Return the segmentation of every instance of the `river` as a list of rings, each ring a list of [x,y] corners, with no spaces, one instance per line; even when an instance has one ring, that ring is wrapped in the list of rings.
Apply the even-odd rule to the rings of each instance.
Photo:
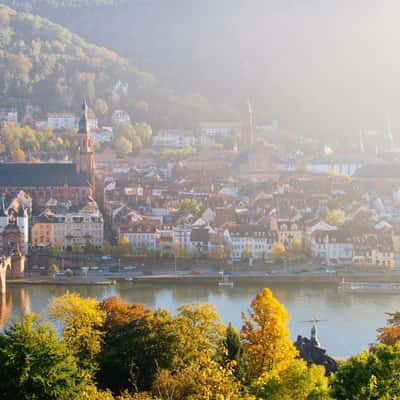
[[[291,317],[289,325],[293,340],[299,334],[309,336],[311,324],[303,321],[315,318],[324,320],[318,324],[318,331],[321,344],[332,356],[345,357],[360,352],[369,344],[376,340],[376,329],[385,325],[385,312],[391,312],[400,309],[400,295],[366,294],[340,294],[335,286],[285,284],[269,286],[274,294],[287,309]],[[6,298],[2,300],[0,310],[0,323],[3,327],[12,319],[26,312],[34,312],[46,318],[46,308],[52,296],[62,295],[67,290],[79,292],[83,296],[88,296],[102,299],[119,293],[125,302],[142,303],[153,308],[163,307],[174,313],[179,305],[199,301],[213,303],[224,322],[231,322],[239,329],[241,325],[241,312],[245,312],[254,295],[264,286],[256,283],[235,282],[235,288],[218,288],[215,282],[175,282],[150,281],[145,282],[125,283],[114,286],[80,286],[67,288],[59,286],[42,286],[8,287]]]

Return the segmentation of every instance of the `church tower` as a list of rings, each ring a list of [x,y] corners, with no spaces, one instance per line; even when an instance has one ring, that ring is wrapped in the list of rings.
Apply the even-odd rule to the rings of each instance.
[[[88,120],[88,109],[87,104],[85,99],[82,108],[82,115],[79,122],[78,138],[79,144],[79,150],[76,161],[77,174],[86,174],[91,185],[94,188],[95,181],[94,176],[94,158],[92,144],[92,140],[89,127]]]

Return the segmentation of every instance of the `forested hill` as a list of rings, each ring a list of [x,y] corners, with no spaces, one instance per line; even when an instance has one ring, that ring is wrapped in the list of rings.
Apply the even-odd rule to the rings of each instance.
[[[208,103],[202,97],[195,95],[177,96],[171,91],[160,85],[152,74],[140,70],[125,59],[114,52],[91,44],[64,28],[41,17],[27,13],[17,12],[5,6],[0,5],[0,106],[17,107],[21,112],[28,103],[38,106],[45,112],[58,111],[77,111],[84,95],[91,107],[96,109],[96,104],[103,114],[118,108],[122,108],[129,112],[135,121],[149,121],[154,127],[163,126],[190,126],[197,120],[212,117]],[[114,90],[118,80],[129,84],[128,94]]]
[[[400,128],[400,118],[397,110],[400,103],[400,82],[395,76],[400,67],[400,56],[396,50],[400,37],[397,18],[400,12],[400,3],[396,0],[386,0],[384,8],[380,0],[250,0],[119,0],[2,0],[16,3],[67,27],[93,43],[115,50],[177,91],[194,90],[220,104],[233,105],[250,97],[255,117],[260,123],[272,116],[289,123],[293,129],[303,128],[305,134],[317,133],[336,137],[339,132],[358,134],[360,127],[379,129],[385,124],[386,116],[390,114],[394,131]]]

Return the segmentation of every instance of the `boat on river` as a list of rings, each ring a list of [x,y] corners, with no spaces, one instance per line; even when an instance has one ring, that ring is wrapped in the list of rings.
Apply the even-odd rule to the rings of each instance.
[[[234,283],[230,275],[225,274],[224,271],[220,271],[222,272],[219,272],[220,277],[218,281],[218,286],[221,287],[227,287],[232,288],[234,287]]]
[[[400,294],[400,283],[396,283],[370,282],[347,282],[343,279],[339,285],[339,291],[346,293],[366,293],[371,294],[369,293],[382,294]]]

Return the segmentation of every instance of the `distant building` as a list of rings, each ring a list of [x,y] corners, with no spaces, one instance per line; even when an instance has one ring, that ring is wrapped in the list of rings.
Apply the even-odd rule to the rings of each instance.
[[[217,137],[224,137],[228,136],[241,129],[242,126],[240,122],[205,122],[200,124],[200,131],[201,135],[203,135],[214,138]]]
[[[88,242],[98,248],[103,245],[104,229],[104,225],[103,218],[95,202],[88,202],[84,207],[80,208],[52,207],[48,209],[40,216],[34,219],[31,232],[32,240],[32,245],[37,247],[58,246],[64,250],[71,250],[73,246],[84,247]]]
[[[113,126],[116,126],[123,123],[130,123],[131,121],[130,117],[128,113],[122,110],[115,110],[112,115],[111,120]]]
[[[240,261],[243,255],[254,257],[254,259],[263,259],[267,254],[271,252],[274,243],[278,242],[278,234],[276,231],[272,231],[268,228],[261,225],[239,224],[227,225],[225,236],[230,238],[229,239],[232,250],[232,259],[236,261]]]
[[[93,130],[92,131],[92,137],[94,142],[103,143],[109,142],[113,141],[114,137],[113,127],[102,127],[104,128]]]
[[[65,201],[70,200],[75,207],[86,203],[88,198],[92,196],[94,188],[94,158],[92,148],[92,141],[87,119],[87,106],[85,101],[83,107],[83,114],[80,120],[78,133],[79,149],[77,154],[75,163],[4,163],[0,164],[0,196],[13,194],[22,190],[29,194],[32,198],[34,208],[38,208],[43,207],[50,198],[55,198],[60,201]]]
[[[129,85],[127,82],[123,82],[120,80],[119,80],[114,84],[113,91],[115,92],[119,92],[124,94],[127,95],[129,91]]]
[[[119,239],[125,238],[131,243],[133,247],[138,248],[144,246],[148,249],[154,250],[158,247],[159,232],[158,228],[156,224],[140,223],[132,226],[120,228],[119,233]]]
[[[18,112],[14,109],[0,109],[0,123],[2,122],[17,123],[18,121]]]
[[[192,132],[187,132],[179,130],[174,130],[160,130],[157,135],[153,137],[153,146],[159,147],[180,148],[190,146],[195,146],[196,142],[196,138],[194,136]]]
[[[316,173],[328,173],[333,172],[337,174],[341,174],[353,176],[359,168],[369,164],[384,164],[384,162],[376,157],[365,154],[343,155],[334,154],[332,155],[323,155],[317,156],[306,162],[305,168],[307,172]]]
[[[47,116],[47,126],[54,130],[61,129],[75,129],[77,126],[77,121],[75,115],[71,113],[49,113]]]

